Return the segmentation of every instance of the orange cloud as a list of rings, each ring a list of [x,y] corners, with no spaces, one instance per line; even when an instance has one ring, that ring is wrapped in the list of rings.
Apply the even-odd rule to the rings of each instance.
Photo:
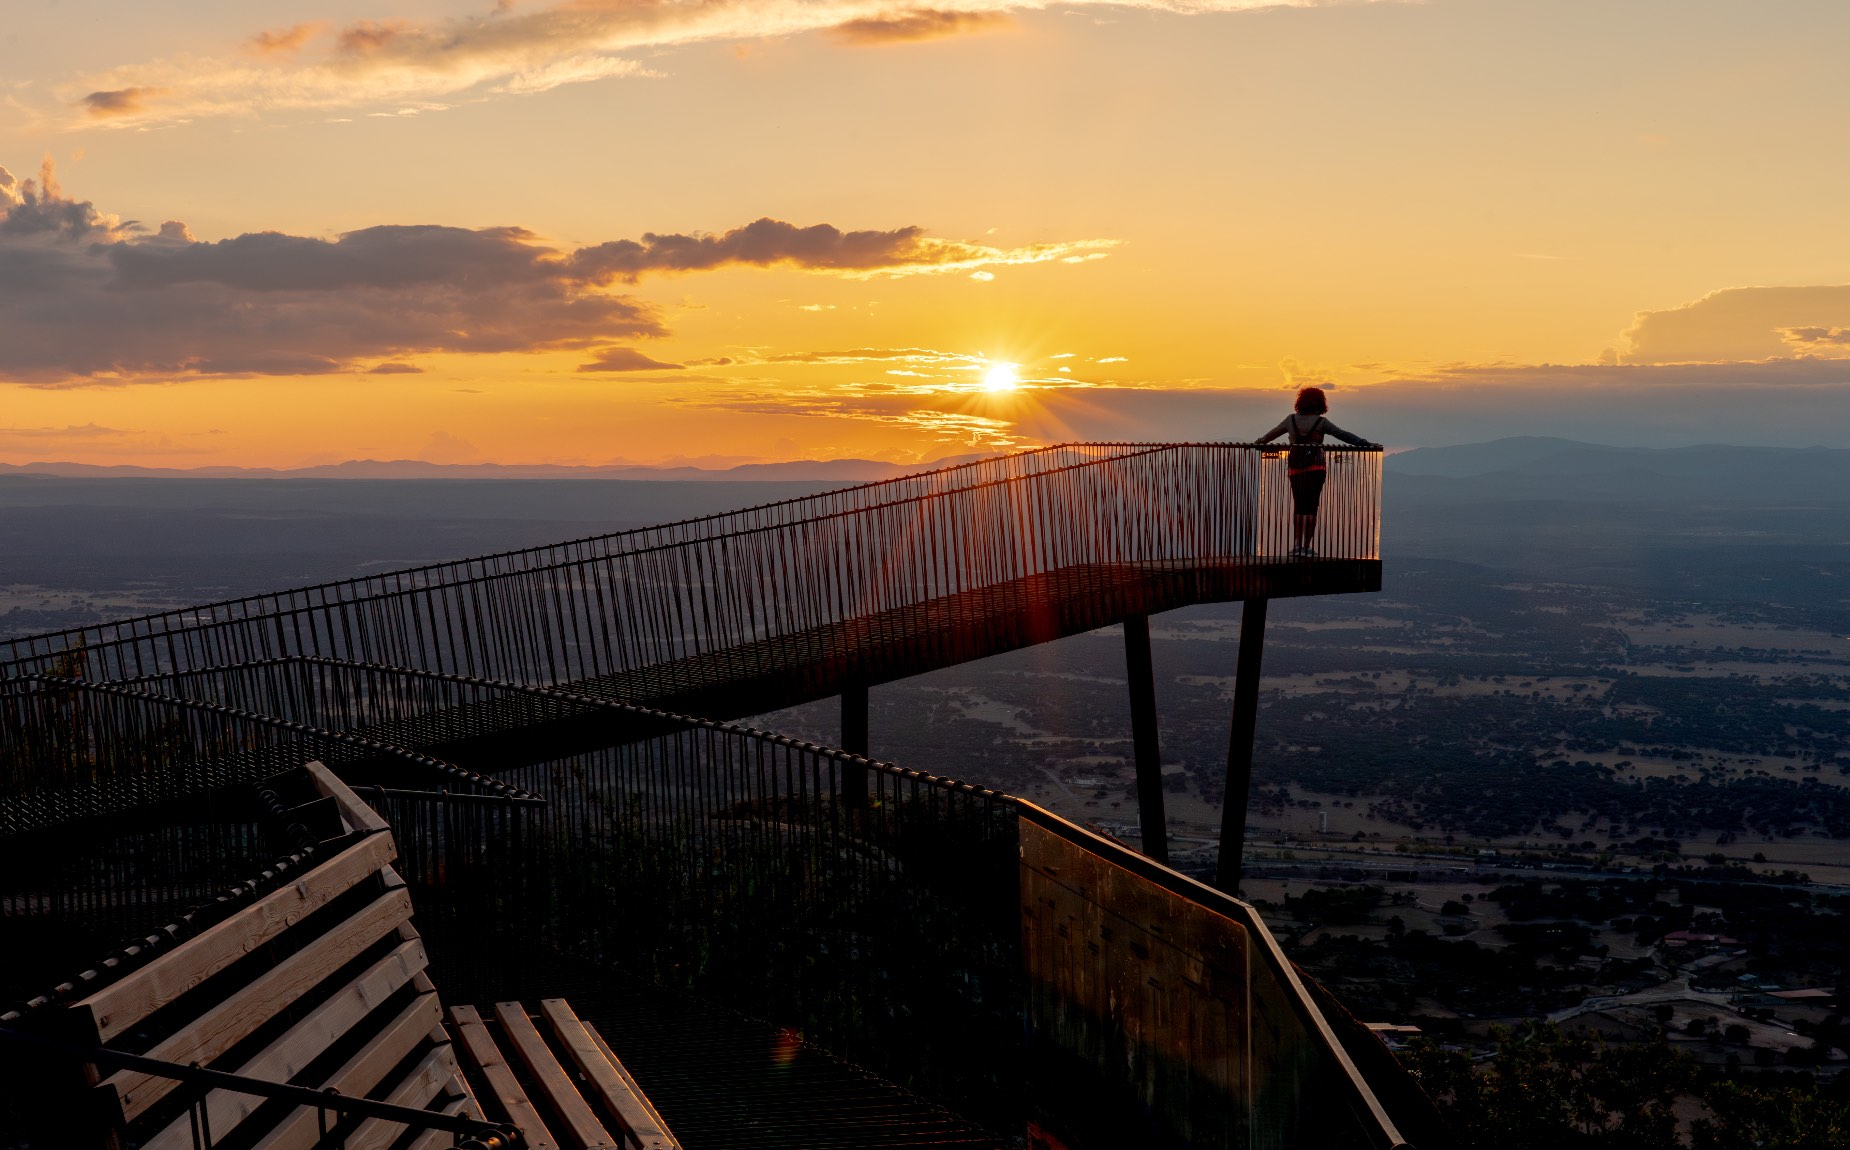
[[[924,435],[941,445],[984,450],[1008,450],[1032,445],[1034,440],[1020,434],[1009,416],[972,409],[967,398],[872,394],[850,389],[826,394],[738,393],[688,401],[692,407],[752,415],[801,416],[848,420],[900,428]]]
[[[987,265],[1033,264],[1099,255],[1116,240],[1086,240],[1006,249],[929,237],[917,226],[881,231],[844,232],[826,223],[805,227],[763,217],[752,223],[722,234],[645,234],[641,241],[621,240],[581,249],[572,258],[574,267],[589,280],[633,282],[644,274],[709,270],[730,265],[785,266],[858,275],[880,274],[890,276],[966,270]]]
[[[97,117],[113,117],[133,115],[142,111],[150,98],[162,95],[164,88],[132,86],[114,90],[100,90],[89,93],[82,100],[90,115]]]
[[[1815,355],[1850,348],[1850,328],[1840,327],[1810,326],[1781,328],[1779,333],[1784,341],[1794,347],[1803,354]]]
[[[800,352],[767,356],[765,362],[840,365],[897,361],[913,364],[947,364],[972,366],[983,362],[981,356],[922,348],[859,348],[845,350]]]
[[[1736,287],[1719,290],[1677,307],[1638,313],[1632,327],[1623,335],[1628,348],[1622,356],[1626,363],[1647,364],[1757,360],[1791,355],[1795,345],[1812,354],[1832,354],[1835,341],[1797,338],[1791,334],[1850,327],[1850,285]]]
[[[1011,26],[1014,20],[1006,13],[994,11],[965,11],[934,9],[913,9],[847,21],[831,30],[834,37],[846,43],[864,45],[922,41]]]
[[[410,30],[409,21],[399,20],[385,21],[363,20],[349,25],[339,32],[336,39],[337,50],[342,54],[354,56],[367,56],[382,52]]]
[[[631,347],[606,347],[598,350],[593,360],[578,366],[578,372],[628,372],[683,369],[686,365],[658,361]]]
[[[309,40],[328,27],[323,22],[303,22],[275,31],[259,31],[246,42],[247,47],[260,55],[272,55],[294,53],[304,46]]]
[[[247,38],[244,52],[216,60],[190,55],[119,67],[67,89],[68,98],[89,104],[114,100],[117,119],[140,121],[249,113],[261,109],[351,108],[391,102],[425,102],[466,92],[511,95],[642,71],[632,56],[690,43],[755,40],[824,31],[851,45],[914,40],[998,27],[1013,13],[1053,8],[1052,0],[964,0],[911,9],[867,0],[709,0],[696,4],[668,4],[647,0],[562,0],[530,9],[501,6],[488,14],[433,21],[365,20],[342,27],[320,54],[305,50],[318,28],[304,24]],[[1345,0],[1100,0],[1092,6],[1164,11],[1183,15],[1290,7]],[[272,58],[264,68],[250,67],[249,48]]]

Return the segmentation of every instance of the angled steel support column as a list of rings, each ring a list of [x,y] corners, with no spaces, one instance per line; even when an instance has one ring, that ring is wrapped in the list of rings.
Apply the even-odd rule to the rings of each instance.
[[[1168,861],[1166,823],[1153,669],[1148,616],[1136,615],[1126,619],[1123,625],[1143,854],[1162,863]]]
[[[1253,757],[1258,694],[1268,599],[1256,598],[1244,602],[1234,691],[1216,885],[1229,894],[1237,893],[1241,873],[1244,836]]]
[[[864,684],[850,684],[844,688],[841,697],[841,749],[863,757],[869,757],[869,687]],[[842,800],[846,806],[856,810],[868,806],[869,791],[868,773],[865,767],[844,764],[841,781]]]

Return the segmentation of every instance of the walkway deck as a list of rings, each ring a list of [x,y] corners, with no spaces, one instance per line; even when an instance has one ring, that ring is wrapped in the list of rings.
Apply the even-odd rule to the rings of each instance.
[[[1379,591],[1382,580],[1379,560],[1232,560],[1200,564],[1160,563],[1074,566],[631,671],[556,685],[562,692],[718,719],[739,718],[838,695],[849,685],[877,685],[1121,623],[1127,619],[1203,603]],[[369,727],[363,733],[384,742],[417,747],[479,771],[548,759],[652,733],[620,715],[555,702],[550,715],[537,714],[530,700],[505,700]]]

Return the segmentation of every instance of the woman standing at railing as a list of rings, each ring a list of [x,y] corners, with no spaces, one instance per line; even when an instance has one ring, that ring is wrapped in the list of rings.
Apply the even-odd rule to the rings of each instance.
[[[1281,435],[1288,435],[1291,446],[1287,458],[1287,470],[1294,503],[1293,527],[1294,545],[1289,554],[1294,557],[1314,558],[1316,553],[1312,545],[1322,490],[1326,476],[1325,454],[1321,444],[1326,433],[1350,445],[1365,447],[1377,446],[1337,427],[1326,416],[1328,405],[1325,393],[1317,387],[1304,387],[1297,394],[1293,412],[1256,442],[1266,444]]]

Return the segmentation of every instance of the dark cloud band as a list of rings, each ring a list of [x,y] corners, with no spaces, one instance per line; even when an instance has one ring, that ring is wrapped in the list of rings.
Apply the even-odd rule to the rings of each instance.
[[[718,234],[654,234],[563,252],[517,227],[470,229],[430,225],[387,225],[360,229],[329,240],[264,231],[203,243],[175,220],[151,234],[61,194],[49,165],[36,180],[18,181],[0,168],[0,379],[44,384],[195,375],[305,375],[354,370],[373,360],[395,361],[378,374],[410,373],[400,358],[425,353],[485,353],[600,348],[582,371],[619,372],[679,369],[619,343],[667,334],[657,308],[611,288],[649,275],[774,266],[837,274],[909,274],[995,264],[1047,262],[1105,246],[1096,241],[1003,249],[931,238],[918,227],[847,232],[827,224],[803,227],[767,218]]]

